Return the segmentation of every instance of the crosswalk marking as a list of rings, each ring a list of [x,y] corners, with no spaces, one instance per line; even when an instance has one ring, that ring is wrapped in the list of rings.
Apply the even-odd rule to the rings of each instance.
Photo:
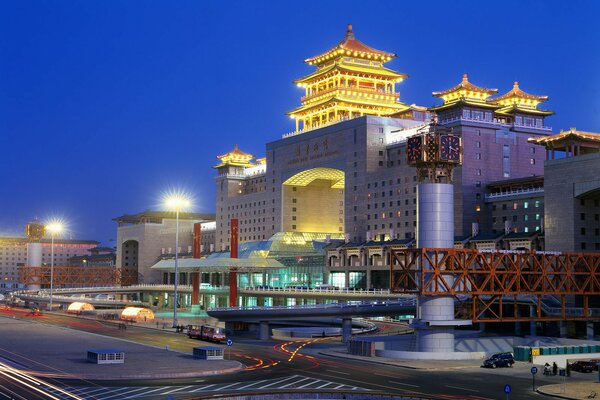
[[[63,400],[71,399],[67,393],[75,393],[79,396],[90,399],[105,400],[128,400],[151,396],[165,396],[175,393],[179,395],[202,392],[214,392],[257,391],[268,389],[321,389],[326,388],[330,390],[365,390],[364,388],[343,384],[336,382],[300,375],[291,375],[293,376],[247,382],[236,382],[232,383],[226,382],[203,385],[173,386],[153,386],[103,387],[95,386],[75,388],[71,386],[59,388],[44,387],[46,391]],[[60,392],[61,388],[66,392]]]

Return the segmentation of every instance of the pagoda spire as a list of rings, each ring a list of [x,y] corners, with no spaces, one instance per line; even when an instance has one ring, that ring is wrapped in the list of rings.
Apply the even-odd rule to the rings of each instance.
[[[386,68],[384,64],[397,56],[392,53],[376,49],[363,43],[356,38],[352,24],[348,24],[344,39],[331,49],[316,56],[306,59],[305,63],[316,66],[318,70],[294,82],[305,90],[305,94],[301,99],[302,106],[286,113],[296,121],[296,132],[301,131],[364,115],[387,116],[407,110],[408,106],[399,101],[399,96],[394,86],[408,76]]]

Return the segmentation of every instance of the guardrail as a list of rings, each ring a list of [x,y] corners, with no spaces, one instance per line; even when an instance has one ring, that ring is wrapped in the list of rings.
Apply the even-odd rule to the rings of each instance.
[[[266,310],[278,310],[301,309],[323,309],[357,307],[366,307],[370,306],[374,307],[389,306],[416,306],[416,298],[406,298],[397,300],[384,302],[382,301],[373,302],[369,301],[356,301],[320,304],[295,305],[285,306],[257,306],[235,307],[221,307],[209,308],[208,311],[240,311],[259,310],[257,311]]]

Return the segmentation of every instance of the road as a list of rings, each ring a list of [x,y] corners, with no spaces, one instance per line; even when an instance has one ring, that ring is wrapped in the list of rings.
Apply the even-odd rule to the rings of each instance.
[[[356,392],[366,390],[443,399],[456,399],[479,400],[504,398],[504,386],[509,383],[513,389],[509,399],[527,399],[540,396],[532,392],[531,364],[517,363],[513,368],[495,369],[474,368],[454,370],[419,370],[332,357],[321,354],[323,350],[342,347],[335,339],[321,338],[277,343],[235,338],[234,346],[225,355],[246,365],[245,371],[235,374],[205,377],[201,379],[186,379],[162,381],[108,381],[96,382],[82,381],[76,378],[59,382],[46,380],[43,384],[43,392],[54,397],[45,397],[23,385],[22,380],[1,375],[0,392],[11,398],[20,398],[11,393],[16,393],[27,399],[48,398],[69,399],[76,398],[109,400],[170,398],[179,399],[191,398],[209,394],[254,391],[297,390],[313,389]],[[153,329],[131,326],[126,330],[118,329],[113,322],[81,319],[59,314],[47,314],[40,318],[21,315],[16,316],[68,328],[110,336],[158,347],[168,346],[172,349],[189,354],[194,346],[203,343],[189,339],[184,335]],[[536,384],[559,383],[559,377],[543,377],[539,373],[536,377]],[[571,380],[594,380],[595,376],[574,373]]]

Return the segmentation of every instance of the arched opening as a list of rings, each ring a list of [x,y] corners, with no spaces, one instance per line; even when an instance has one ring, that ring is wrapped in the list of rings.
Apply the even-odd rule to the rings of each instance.
[[[337,234],[344,233],[344,171],[330,168],[315,168],[301,172],[284,181],[282,189],[283,196],[282,207],[282,230],[293,232],[335,233]]]

